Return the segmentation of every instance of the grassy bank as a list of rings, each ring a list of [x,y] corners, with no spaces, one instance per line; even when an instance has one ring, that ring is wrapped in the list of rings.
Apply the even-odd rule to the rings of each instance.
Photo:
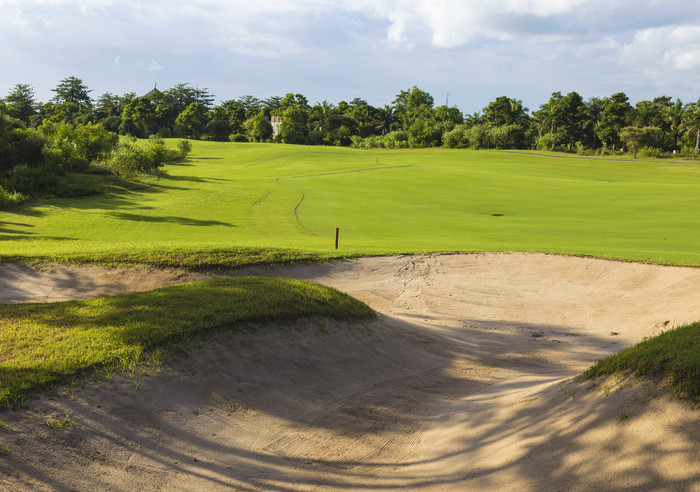
[[[608,357],[600,360],[583,374],[584,378],[589,379],[595,377],[616,374],[633,374],[654,379],[667,378],[676,394],[689,397],[700,403],[700,322],[672,329]]]
[[[374,313],[364,304],[335,290],[312,283],[289,279],[249,277],[237,279],[223,279],[191,283],[152,291],[85,300],[45,304],[22,304],[0,305],[0,408],[20,403],[30,391],[48,386],[74,376],[99,370],[113,371],[133,367],[143,354],[195,336],[222,329],[240,332],[249,322],[281,322],[314,316],[322,316],[338,319],[355,319],[371,317]]]

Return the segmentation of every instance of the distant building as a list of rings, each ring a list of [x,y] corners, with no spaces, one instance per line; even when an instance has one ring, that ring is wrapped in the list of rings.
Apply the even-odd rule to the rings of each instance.
[[[272,135],[273,139],[276,138],[279,133],[280,133],[280,129],[282,121],[282,117],[280,116],[271,116]]]
[[[153,101],[158,101],[162,99],[162,92],[157,89],[157,83],[156,83],[153,89],[143,96]]]

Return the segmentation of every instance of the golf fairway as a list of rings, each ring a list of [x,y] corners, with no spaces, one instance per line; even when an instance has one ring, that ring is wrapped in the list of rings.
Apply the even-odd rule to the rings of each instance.
[[[567,156],[445,149],[403,150],[365,150],[268,144],[196,142],[188,160],[165,167],[168,176],[149,179],[152,187],[91,197],[43,200],[0,213],[1,255],[34,257],[122,251],[218,251],[234,248],[284,248],[323,253],[333,253],[335,227],[340,228],[340,254],[353,255],[442,251],[532,251],[591,255],[640,261],[700,265],[700,253],[696,246],[700,224],[700,167],[690,164],[573,158]]]

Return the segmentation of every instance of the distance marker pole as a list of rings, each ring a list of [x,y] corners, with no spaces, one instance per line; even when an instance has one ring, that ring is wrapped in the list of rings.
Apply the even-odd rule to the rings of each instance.
[[[336,226],[335,233],[335,249],[338,249],[339,231],[339,228],[337,227]]]

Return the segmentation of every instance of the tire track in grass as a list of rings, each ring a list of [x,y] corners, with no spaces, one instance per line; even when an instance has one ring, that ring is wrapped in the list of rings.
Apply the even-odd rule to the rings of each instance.
[[[302,224],[298,213],[298,209],[301,205],[304,200],[305,196],[303,192],[301,192],[301,197],[294,209],[294,213],[297,223],[304,231],[313,236],[317,236],[316,234],[312,232],[308,229]]]
[[[249,207],[248,212],[248,216],[250,217],[253,213],[254,209],[267,199],[270,196],[271,192],[269,189],[266,193],[259,198],[254,201]]]

